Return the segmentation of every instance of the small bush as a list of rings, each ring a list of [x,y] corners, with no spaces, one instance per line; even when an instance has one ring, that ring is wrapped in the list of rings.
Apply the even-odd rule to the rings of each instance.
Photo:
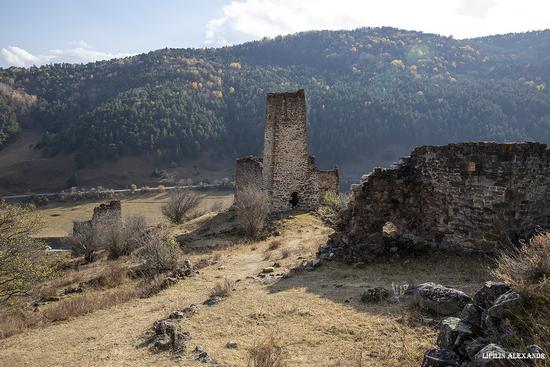
[[[155,274],[170,270],[174,270],[177,266],[178,261],[181,251],[178,244],[170,234],[167,227],[163,226],[159,226],[148,232],[143,238],[143,245],[136,253],[137,257],[144,263],[142,268],[146,273]]]
[[[168,202],[161,208],[163,215],[171,222],[177,224],[183,223],[190,211],[198,206],[200,201],[199,195],[191,191],[180,189],[176,189],[170,193]]]
[[[253,347],[248,350],[248,360],[247,367],[283,367],[287,366],[287,360],[288,356],[284,348],[279,345],[272,336],[261,343]]]
[[[133,216],[124,219],[122,222],[114,222],[105,228],[108,237],[106,246],[109,253],[109,259],[116,259],[121,256],[128,256],[142,244],[142,240],[146,233],[146,222],[144,216]]]
[[[235,202],[235,207],[239,224],[244,234],[251,238],[256,239],[259,237],[265,225],[267,217],[269,213],[269,201],[265,192],[260,189],[253,186],[242,188],[242,192],[240,192]]]
[[[210,294],[211,297],[216,296],[225,297],[229,296],[231,292],[232,292],[235,285],[235,283],[232,279],[225,278],[223,282],[218,282],[211,291]]]

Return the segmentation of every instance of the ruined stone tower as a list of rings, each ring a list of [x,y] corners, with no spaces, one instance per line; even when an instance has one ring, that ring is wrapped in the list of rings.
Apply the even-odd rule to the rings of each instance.
[[[244,157],[237,160],[236,177],[236,200],[242,191],[251,185],[260,186],[268,195],[270,202],[271,210],[275,212],[295,209],[308,210],[317,208],[328,191],[339,192],[338,170],[322,171],[318,170],[315,165],[315,158],[308,154],[306,108],[305,94],[303,89],[296,92],[284,93],[268,93],[265,120],[263,159],[256,157]]]

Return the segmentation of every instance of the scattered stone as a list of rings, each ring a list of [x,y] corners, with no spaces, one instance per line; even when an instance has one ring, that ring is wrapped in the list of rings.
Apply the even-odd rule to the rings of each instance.
[[[197,360],[203,363],[207,363],[211,360],[209,354],[205,351],[202,352],[198,354]]]
[[[225,268],[226,267],[222,265],[218,267],[218,270],[224,270]]]
[[[280,268],[281,266],[282,265],[278,262],[274,262],[272,266],[274,268]]]
[[[483,348],[475,355],[473,360],[476,367],[490,367],[503,366],[503,359],[505,355],[505,351],[499,346],[492,343],[487,345]]]
[[[65,294],[80,293],[84,292],[83,291],[82,287],[76,286],[78,287],[69,287],[64,289],[63,292]]]
[[[194,350],[195,353],[202,353],[204,351],[204,347],[201,345],[197,345]]]
[[[488,343],[488,341],[484,338],[479,337],[481,338],[477,338],[466,341],[463,346],[463,354],[466,355],[471,359],[473,359],[478,352],[485,347]]]
[[[267,274],[265,273],[270,273],[274,272],[274,267],[267,267],[262,269],[262,273]]]
[[[220,302],[222,298],[223,297],[217,296],[212,296],[203,302],[204,306],[205,305],[211,306]]]
[[[193,314],[197,312],[200,308],[200,306],[196,304],[191,304],[191,305],[187,307],[182,310],[182,313],[187,314]]]
[[[543,354],[544,352],[541,347],[540,347],[537,345],[530,345],[526,347],[528,353],[535,354]]]
[[[470,337],[473,333],[469,324],[456,317],[450,317],[443,320],[440,325],[438,338],[437,341],[437,345],[441,348],[453,350],[460,344],[460,342],[466,338]]]
[[[273,233],[273,236],[281,236],[281,232],[279,230],[275,230]]]
[[[470,303],[471,298],[463,292],[455,289],[446,287],[442,285],[429,282],[430,283],[424,283],[414,288],[408,289],[405,293],[405,295],[410,296],[413,302],[422,308],[427,309],[435,313],[446,316],[455,314],[462,310],[466,304]]]
[[[505,282],[501,282],[487,281],[480,290],[477,291],[473,298],[474,304],[484,309],[488,309],[499,296],[509,291],[511,286]]]
[[[469,303],[465,306],[464,307],[460,315],[460,318],[464,321],[478,328],[482,327],[481,326],[481,317],[483,310],[482,308],[474,304]]]
[[[439,348],[429,349],[429,350],[425,352],[424,357],[422,364],[422,367],[460,367],[459,360],[460,362],[459,356],[455,353],[451,351]]]
[[[188,260],[186,260],[174,270],[174,276],[181,278],[192,276],[194,272],[192,263]]]
[[[180,319],[184,317],[184,313],[180,311],[172,311],[169,316],[170,319]]]
[[[186,343],[191,337],[190,333],[178,331],[178,325],[166,320],[161,320],[154,323],[152,335],[151,334],[141,346],[148,346],[153,351],[157,352],[170,350],[174,353],[182,353],[186,348]]]
[[[238,348],[237,347],[237,342],[233,340],[229,340],[227,344],[227,348],[234,349]]]
[[[508,315],[511,315],[518,311],[522,304],[522,297],[516,292],[510,291],[499,296],[495,301],[492,307],[487,310],[487,313],[490,317],[500,319]]]
[[[388,299],[390,296],[390,291],[382,287],[377,287],[373,288],[369,288],[364,291],[361,296],[361,301],[365,303],[369,303],[378,302]]]
[[[389,297],[387,300],[388,303],[391,304],[396,304],[400,302],[400,301],[399,297],[394,295],[394,296]]]

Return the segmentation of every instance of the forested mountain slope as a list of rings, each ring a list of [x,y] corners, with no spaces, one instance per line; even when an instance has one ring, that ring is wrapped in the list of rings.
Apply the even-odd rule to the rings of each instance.
[[[313,31],[216,49],[164,49],[131,57],[80,65],[58,64],[40,67],[0,69],[0,147],[16,137],[21,126],[43,130],[43,138],[38,147],[47,155],[74,152],[79,166],[132,154],[150,154],[161,165],[193,158],[207,150],[213,159],[257,153],[261,150],[265,94],[269,92],[304,88],[308,98],[311,150],[323,164],[349,165],[355,162],[367,162],[365,166],[395,159],[392,148],[401,153],[416,145],[475,140],[495,140],[499,141],[532,140],[550,142],[550,30],[463,40],[391,28],[364,28],[352,31]]]

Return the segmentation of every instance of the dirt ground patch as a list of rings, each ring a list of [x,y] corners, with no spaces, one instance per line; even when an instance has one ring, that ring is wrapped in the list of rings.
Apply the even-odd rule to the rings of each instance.
[[[301,214],[282,221],[281,236],[254,243],[243,243],[190,256],[193,263],[208,257],[211,264],[193,277],[182,280],[174,286],[149,299],[138,299],[87,315],[25,332],[0,341],[0,364],[10,366],[141,366],[206,365],[196,361],[192,350],[200,345],[217,361],[232,366],[247,366],[248,349],[267,337],[275,337],[288,353],[288,366],[418,366],[425,349],[435,344],[436,328],[424,316],[402,304],[365,304],[360,301],[361,291],[368,286],[383,286],[389,288],[395,283],[434,281],[472,293],[488,278],[489,262],[481,258],[437,254],[414,258],[407,258],[356,267],[339,263],[324,263],[313,271],[289,272],[305,259],[312,259],[318,247],[332,231],[311,214]],[[201,305],[197,313],[178,321],[180,328],[192,334],[186,355],[176,358],[167,353],[152,354],[147,348],[136,348],[155,321],[167,317],[172,310],[180,310],[192,304],[201,304],[209,295],[214,285],[227,278],[235,282],[234,290],[220,302],[211,306]],[[258,277],[264,267],[272,266],[276,263],[273,274],[290,274],[284,277],[269,276],[264,279]],[[229,340],[237,341],[237,349],[226,348]],[[269,246],[274,239],[281,241],[279,246]]]

